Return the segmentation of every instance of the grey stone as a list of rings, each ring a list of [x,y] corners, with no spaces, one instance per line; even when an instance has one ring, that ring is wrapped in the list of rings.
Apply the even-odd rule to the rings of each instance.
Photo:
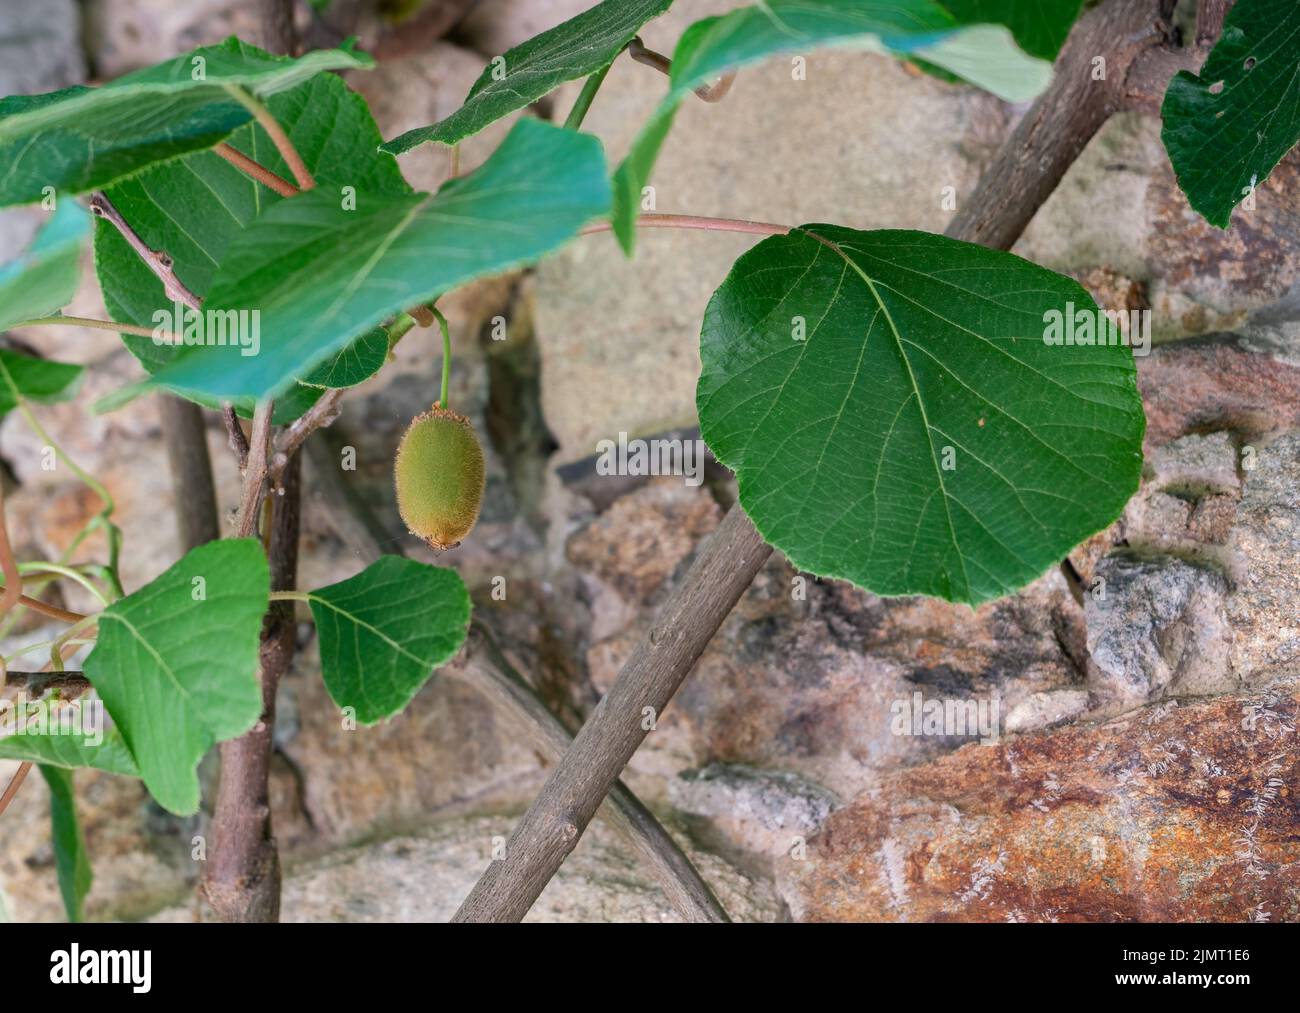
[[[1084,597],[1089,655],[1088,684],[1096,713],[1113,714],[1170,696],[1231,692],[1239,683],[1231,665],[1233,634],[1225,615],[1226,582],[1222,576],[1175,559],[1144,561],[1112,556],[1099,565],[1098,576],[1103,583]]]
[[[199,46],[215,44],[234,34],[255,44],[260,42],[260,15],[257,0],[188,0],[183,4],[170,0],[87,0],[86,11],[88,45],[100,77],[113,78]]]
[[[714,763],[702,769],[685,771],[669,784],[669,799],[679,812],[693,816],[733,847],[767,858],[787,855],[815,832],[838,803],[835,794],[789,771],[763,770],[739,764]]]
[[[1232,535],[1232,548],[1242,570],[1236,591],[1228,601],[1228,619],[1236,633],[1232,663],[1245,680],[1255,683],[1300,672],[1300,534],[1300,434],[1291,434],[1255,452],[1253,468],[1245,472],[1245,486]]]
[[[0,95],[37,93],[51,91],[83,82],[86,70],[80,39],[81,17],[78,4],[71,0],[44,0],[40,3],[8,3],[0,7]]]
[[[1193,434],[1179,438],[1159,448],[1147,458],[1148,481],[1151,486],[1164,492],[1174,492],[1186,498],[1200,497],[1210,493],[1236,494],[1241,490],[1237,471],[1238,455],[1231,432],[1219,431],[1203,435]]]

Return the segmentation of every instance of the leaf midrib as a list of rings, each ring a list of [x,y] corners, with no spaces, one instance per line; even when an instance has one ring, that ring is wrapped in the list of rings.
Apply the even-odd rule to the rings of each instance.
[[[846,262],[864,282],[885,318],[895,342],[898,354],[905,367],[924,427],[939,490],[942,496],[953,549],[958,559],[965,584],[965,596],[970,597],[972,589],[964,555],[957,538],[949,504],[949,495],[935,449],[932,430],[925,407],[924,399],[898,329],[885,302],[877,290],[873,281],[859,265],[834,241],[809,230],[805,230],[809,236],[826,245]],[[917,517],[918,531],[921,524],[921,518]]]

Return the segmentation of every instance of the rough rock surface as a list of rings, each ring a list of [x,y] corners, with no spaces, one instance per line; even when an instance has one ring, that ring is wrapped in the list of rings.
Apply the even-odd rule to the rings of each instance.
[[[493,849],[509,835],[510,821],[499,817],[445,821],[419,834],[395,837],[305,863],[285,876],[281,919],[287,922],[420,922],[449,920],[490,859]],[[531,922],[586,923],[595,922],[669,923],[683,920],[612,833],[596,823],[524,920]],[[735,922],[768,922],[780,919],[783,910],[770,885],[751,879],[711,854],[696,852],[691,856]],[[190,909],[179,907],[159,913],[157,921],[188,921]]]
[[[976,745],[895,775],[834,814],[810,842],[805,861],[782,861],[776,870],[781,891],[797,920],[1001,921],[1238,920],[1284,921],[1300,919],[1300,817],[1294,793],[1300,760],[1295,748],[1297,702],[1293,686],[1268,695],[1159,706],[1104,725],[1081,724],[987,746]]]
[[[1080,278],[1107,307],[1152,308],[1158,347],[1137,363],[1148,419],[1144,484],[1119,520],[1019,594],[976,610],[918,598],[882,599],[794,571],[777,553],[739,604],[629,767],[626,780],[677,827],[734,917],[819,919],[1296,919],[1295,690],[1300,671],[1300,299],[1293,153],[1226,234],[1197,222],[1174,187],[1154,120],[1126,114],[1105,127],[1031,226],[1016,251]],[[467,543],[436,561],[459,569],[514,660],[563,721],[575,728],[609,686],[656,609],[734,498],[734,485],[714,467],[703,482],[598,476],[590,459],[596,440],[693,426],[699,320],[709,296],[752,237],[646,231],[630,264],[604,235],[580,240],[529,276],[489,280],[443,300],[455,340],[452,400],[488,437],[488,488],[481,523]],[[298,660],[282,684],[272,786],[276,829],[288,863],[285,917],[309,920],[447,917],[547,768],[507,720],[447,670],[396,721],[347,732],[321,685],[311,623],[302,622]],[[779,60],[744,74],[724,104],[686,103],[654,176],[659,210],[943,230],[943,186],[965,195],[1018,112],[991,98],[911,73],[883,56],[812,53],[802,82]],[[132,360],[106,333],[49,329],[17,335],[47,356],[93,367],[75,402],[38,408],[40,419],[117,497],[126,587],[138,587],[176,559],[157,407],[144,399],[106,417],[87,414],[89,402],[137,375]],[[300,582],[315,587],[356,573],[360,555],[319,494],[324,477],[344,481],[392,532],[384,543],[435,561],[397,522],[389,469],[404,424],[433,400],[441,360],[435,334],[413,331],[382,375],[352,394],[308,475]],[[96,877],[90,917],[190,916],[184,899],[199,869],[190,854],[206,823],[166,817],[134,783],[85,772],[77,780]],[[356,77],[388,137],[456,107],[488,58],[587,5],[585,0],[485,0],[453,39]],[[217,38],[249,15],[249,0],[209,1],[184,11],[161,0],[92,0],[89,59],[65,38],[40,89]],[[10,529],[22,558],[52,557],[99,505],[70,475],[39,469],[40,444],[14,412],[0,424],[0,456],[18,486],[6,496]],[[542,920],[666,920],[672,916],[621,845],[597,823],[533,914]],[[33,778],[0,822],[0,904],[15,918],[58,919],[44,784]],[[651,70],[620,59],[586,121],[617,160],[664,86]],[[995,715],[996,740],[978,745],[967,729],[908,734],[917,704],[979,705]],[[679,7],[645,29],[647,44],[668,52],[686,22],[735,3],[713,0]],[[401,161],[417,186],[436,187],[450,168],[445,149],[426,145]],[[209,437],[224,508],[231,507],[237,479],[217,425]],[[481,162],[507,127],[501,123],[463,146],[462,168]],[[88,268],[74,312],[101,317]],[[345,446],[356,450],[356,471],[317,472]],[[534,112],[562,116],[577,90],[571,85]],[[95,35],[107,11],[118,36]]]

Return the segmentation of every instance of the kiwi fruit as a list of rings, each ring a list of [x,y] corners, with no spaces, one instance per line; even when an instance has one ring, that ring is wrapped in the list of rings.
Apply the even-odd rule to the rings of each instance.
[[[485,464],[482,448],[469,419],[436,403],[430,410],[414,418],[400,442],[394,468],[397,500],[400,513],[409,530],[436,550],[445,550],[460,543],[477,522],[485,485]]]

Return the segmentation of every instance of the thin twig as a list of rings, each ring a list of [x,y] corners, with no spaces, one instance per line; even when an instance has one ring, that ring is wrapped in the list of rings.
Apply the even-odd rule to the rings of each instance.
[[[327,427],[337,420],[341,411],[341,401],[348,388],[334,388],[326,391],[310,409],[292,423],[280,431],[274,442],[268,472],[269,483],[274,487],[278,487],[281,475],[292,456],[303,444],[313,431]],[[417,324],[412,314],[422,307],[417,307],[407,313],[399,314],[395,320],[385,325],[388,334],[390,351]],[[430,324],[437,319],[430,309],[427,314]]]
[[[160,280],[169,299],[181,302],[193,310],[200,310],[201,300],[179,280],[174,271],[172,259],[164,251],[155,251],[147,245],[102,192],[94,192],[87,205],[93,214],[110,222],[134,250],[141,259]]]
[[[162,282],[167,297],[180,302],[196,312],[201,311],[202,300],[184,285],[174,272],[172,259],[163,251],[156,251],[150,248],[103,193],[95,192],[90,199],[89,206],[92,213],[110,222],[118,231],[146,265]],[[246,444],[241,453],[240,442],[231,434],[231,445],[240,463],[241,471],[245,464],[247,455]],[[229,435],[231,425],[230,420],[235,417],[233,406],[226,402],[222,408]],[[200,411],[196,406],[191,413]]]
[[[266,107],[248,91],[236,85],[226,85],[226,90],[252,114],[258,123],[268,135],[293,175],[300,190],[306,191],[315,188],[315,181],[301,156],[283,128]]]
[[[293,454],[312,432],[330,425],[337,420],[341,411],[340,403],[346,388],[332,388],[324,393],[310,409],[288,426],[283,428],[276,438],[270,468],[271,483],[276,483]]]
[[[632,59],[657,70],[666,75],[671,77],[671,60],[658,52],[646,48],[639,37],[634,37],[628,45],[627,50]],[[701,85],[694,89],[695,94],[705,102],[714,103],[721,101],[729,92],[737,75],[731,71],[710,84]]]
[[[765,235],[786,235],[792,230],[791,226],[743,220],[667,213],[641,214],[637,220],[637,228],[669,228],[742,233]],[[583,228],[579,234],[588,235],[612,231],[612,222],[602,221]]]
[[[39,700],[56,691],[62,701],[73,701],[91,690],[92,686],[81,671],[46,672],[11,671],[7,673],[3,680],[0,680],[0,696],[4,696],[16,691],[26,695],[29,700]]]
[[[0,815],[5,811],[21,787],[32,767],[32,763],[24,761],[20,766],[0,798]],[[68,645],[60,649],[60,656],[65,658],[79,650],[79,645]],[[46,671],[53,666],[46,666]],[[64,676],[70,673],[59,673]]]
[[[283,197],[293,197],[301,192],[297,187],[227,143],[223,142],[218,144],[212,149],[214,153],[253,179],[265,185]]]

